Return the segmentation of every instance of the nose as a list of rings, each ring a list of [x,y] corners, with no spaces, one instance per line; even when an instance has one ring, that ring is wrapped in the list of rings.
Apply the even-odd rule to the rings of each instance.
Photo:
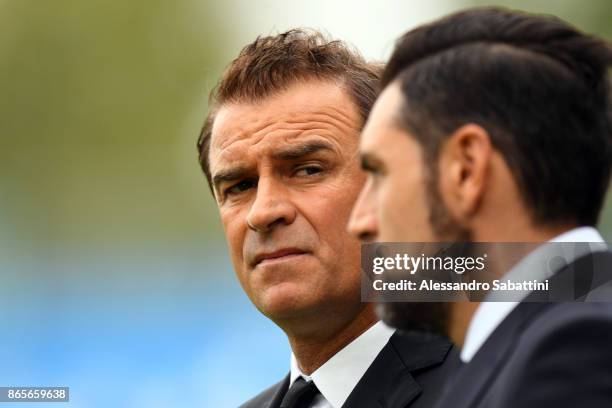
[[[352,210],[351,216],[348,225],[349,232],[358,238],[363,242],[370,242],[375,240],[378,235],[378,225],[371,178],[368,178],[360,193],[360,194]]]
[[[295,207],[291,201],[287,189],[278,181],[260,177],[257,186],[256,196],[246,218],[247,225],[252,230],[258,232],[268,232],[279,225],[288,225],[294,222],[297,212]]]

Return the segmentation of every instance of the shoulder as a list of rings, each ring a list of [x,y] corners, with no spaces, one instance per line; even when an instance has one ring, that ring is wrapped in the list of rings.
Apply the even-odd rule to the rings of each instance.
[[[434,406],[447,380],[451,374],[459,365],[459,351],[448,338],[428,332],[421,331],[403,332],[399,331],[390,339],[390,344],[403,363],[405,368],[418,386],[420,393],[418,400],[414,401],[414,406],[425,407]]]
[[[533,407],[542,406],[543,401],[549,406],[570,407],[582,405],[596,407],[609,405],[612,398],[612,390],[609,386],[612,376],[612,303],[559,303],[551,306],[541,313],[523,329],[514,346],[514,351],[497,379],[496,395],[499,400],[489,405],[503,407],[510,406]]]
[[[524,341],[537,343],[545,340],[551,337],[557,337],[562,334],[567,335],[575,335],[582,341],[594,341],[597,334],[612,333],[612,303],[604,302],[588,302],[586,303],[559,303],[552,305],[538,315],[532,320],[524,331],[522,337]],[[559,339],[566,344],[572,343],[567,336]]]
[[[441,386],[449,375],[456,369],[459,363],[459,351],[447,337],[427,332],[419,331],[413,331],[407,332],[397,331],[390,340],[390,344],[407,369],[408,369],[424,390]]]
[[[411,370],[417,370],[429,366],[441,365],[454,348],[452,343],[448,338],[433,333],[421,331],[401,331],[399,330],[394,333],[389,342],[393,347],[406,366]]]
[[[289,381],[289,376],[286,376],[284,379],[266,389],[254,397],[242,404],[239,408],[259,408],[266,407],[270,406],[272,402],[276,399],[280,399],[285,393],[288,387]]]

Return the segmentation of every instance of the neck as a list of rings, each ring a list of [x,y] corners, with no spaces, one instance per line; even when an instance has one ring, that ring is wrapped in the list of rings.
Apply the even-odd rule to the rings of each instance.
[[[574,224],[570,224],[541,227],[534,227],[530,222],[526,221],[522,224],[522,226],[520,221],[512,225],[508,225],[506,229],[498,224],[486,223],[493,228],[481,228],[473,236],[474,242],[510,242],[533,243],[541,243],[546,242],[563,233],[578,226]],[[467,301],[453,303],[451,309],[451,318],[449,330],[449,334],[454,343],[459,347],[463,346],[469,324],[478,307],[481,302],[472,302]],[[501,277],[513,265],[505,265],[505,267],[498,271],[494,271],[494,275]],[[503,250],[500,254],[494,255],[498,259],[503,259]],[[500,266],[505,264],[500,261]]]
[[[576,223],[563,223],[548,225],[538,225],[534,224],[529,215],[523,212],[516,211],[505,215],[494,214],[490,217],[484,217],[480,220],[471,228],[473,242],[508,242],[539,243],[548,241],[557,236],[578,226]],[[501,223],[500,220],[510,220],[506,223]]]
[[[372,304],[365,304],[359,314],[348,322],[330,322],[323,319],[319,319],[318,328],[311,333],[303,333],[295,334],[286,331],[292,351],[303,373],[307,375],[311,374],[343,348],[363,333],[377,322],[377,318]]]

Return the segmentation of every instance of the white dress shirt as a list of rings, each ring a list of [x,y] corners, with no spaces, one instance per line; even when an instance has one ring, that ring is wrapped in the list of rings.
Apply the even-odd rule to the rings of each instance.
[[[480,304],[472,318],[469,325],[460,357],[463,362],[469,362],[501,322],[512,312],[519,302],[485,302]],[[596,229],[591,227],[579,227],[566,232],[554,238],[548,242],[579,242],[596,243],[588,246],[577,246],[571,254],[563,253],[563,258],[569,263],[590,252],[607,250],[607,246],[602,237]],[[547,272],[541,268],[538,261],[545,252],[555,248],[542,246],[534,250],[509,271],[502,279],[520,280],[520,278],[542,281],[548,279]],[[526,297],[530,292],[522,293],[522,298]]]
[[[378,355],[396,330],[387,326],[382,322],[378,322],[338,352],[309,376],[302,373],[292,352],[291,357],[290,387],[299,376],[308,381],[313,381],[321,393],[315,399],[311,408],[339,408],[343,405],[354,388]]]

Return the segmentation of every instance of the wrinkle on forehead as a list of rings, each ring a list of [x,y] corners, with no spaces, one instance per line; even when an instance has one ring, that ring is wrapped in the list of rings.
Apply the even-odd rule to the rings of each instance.
[[[242,117],[240,121],[229,124],[218,129],[218,137],[213,138],[212,143],[214,147],[222,150],[237,140],[248,138],[252,138],[254,144],[258,143],[268,132],[272,132],[276,130],[311,130],[319,128],[328,128],[331,130],[335,128],[343,132],[358,131],[360,123],[344,111],[333,107],[328,107],[316,111],[286,112],[281,112],[269,117],[262,117],[257,114],[255,105],[253,111],[248,117]]]
[[[261,154],[268,149],[276,148],[280,144],[286,144],[298,138],[314,135],[330,140],[338,149],[342,149],[342,138],[349,136],[356,137],[360,130],[360,117],[354,112],[329,106],[315,110],[291,111],[283,111],[274,116],[260,117],[254,105],[252,110],[242,115],[236,113],[225,116],[221,126],[213,131],[213,138],[211,145],[211,160],[215,155],[217,160],[222,158],[231,162],[234,153],[246,148],[250,150],[261,150]],[[239,116],[233,121],[232,116]]]

